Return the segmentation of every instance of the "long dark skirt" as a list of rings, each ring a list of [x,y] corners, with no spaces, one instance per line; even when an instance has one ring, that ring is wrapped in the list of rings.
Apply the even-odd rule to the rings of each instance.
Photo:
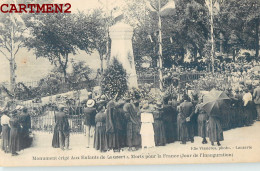
[[[20,134],[20,150],[30,147],[32,143],[32,139],[29,135],[29,130],[27,129],[21,129]]]
[[[10,152],[13,154],[18,151],[20,150],[20,145],[18,132],[18,128],[11,128],[10,133],[10,140],[9,144]]]
[[[184,117],[183,116],[179,114],[177,118],[177,128],[178,140],[181,141],[186,141],[184,142],[188,141],[189,137],[189,134],[187,124]]]
[[[103,151],[107,151],[108,149],[107,141],[106,132],[106,127],[105,125],[103,126],[96,126],[94,140],[94,148],[97,150]]]
[[[164,122],[165,128],[166,139],[167,143],[171,143],[175,141],[176,139],[176,133],[177,133],[175,128],[173,127],[177,125],[173,123],[173,120],[172,122],[166,121]]]
[[[235,115],[235,119],[234,117],[236,124],[237,122],[237,127],[241,127],[244,126],[244,108],[242,103],[238,103],[235,107],[234,111]]]
[[[207,127],[207,130],[208,136],[211,142],[215,142],[222,141],[224,140],[222,127],[219,119],[215,117],[211,116],[210,115],[209,120]]]
[[[165,128],[162,120],[155,120],[153,125],[154,129],[154,133],[155,143],[156,146],[164,146],[166,143]]]
[[[127,122],[127,130],[126,145],[129,147],[141,147],[141,140],[140,129],[139,125],[135,124],[131,122]]]
[[[52,142],[52,147],[55,148],[59,148],[60,147],[59,138],[59,132],[55,126],[54,131]]]
[[[118,149],[120,148],[120,144],[119,135],[118,131],[116,131],[112,133],[107,133],[107,137],[108,147],[110,149]]]
[[[126,147],[126,129],[124,130],[119,130],[118,132],[119,144],[120,148],[122,148]]]
[[[198,117],[198,121],[197,119],[198,123],[198,136],[203,137],[201,138],[206,138],[206,125],[207,115],[205,114],[199,114]]]
[[[229,129],[235,128],[238,127],[238,122],[236,121],[237,119],[236,118],[237,114],[236,110],[234,106],[232,106],[230,111],[231,119]]]
[[[10,129],[8,125],[3,125],[2,128],[2,149],[3,151],[8,152],[9,150],[9,143],[10,133]]]
[[[127,140],[127,127],[126,129],[127,125],[128,124],[124,124],[123,126],[123,130],[121,130],[119,135],[120,141],[120,145],[123,149],[123,147],[127,147],[126,138]]]
[[[253,108],[251,100],[250,102],[248,102],[247,106],[244,107],[244,125],[248,126],[252,124],[253,124]]]

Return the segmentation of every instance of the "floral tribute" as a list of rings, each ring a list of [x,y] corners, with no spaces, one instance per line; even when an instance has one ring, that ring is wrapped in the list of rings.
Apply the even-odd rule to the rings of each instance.
[[[109,99],[114,99],[112,98],[118,99],[124,96],[127,90],[128,90],[127,79],[128,77],[125,70],[121,64],[114,58],[111,64],[104,72],[103,77],[101,83],[102,90],[103,92]]]

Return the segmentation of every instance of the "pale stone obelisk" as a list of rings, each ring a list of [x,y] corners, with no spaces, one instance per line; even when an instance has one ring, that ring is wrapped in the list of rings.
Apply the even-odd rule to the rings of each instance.
[[[124,69],[125,69],[128,76],[128,87],[131,88],[135,87],[136,88],[138,87],[136,71],[132,45],[133,28],[129,25],[122,22],[119,22],[114,25],[110,27],[109,32],[111,40],[111,54],[110,61],[111,63],[115,57],[121,64],[122,64]]]

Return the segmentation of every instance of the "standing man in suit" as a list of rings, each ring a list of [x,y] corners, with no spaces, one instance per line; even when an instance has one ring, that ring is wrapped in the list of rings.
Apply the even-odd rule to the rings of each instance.
[[[17,117],[19,117],[19,121],[21,126],[20,133],[20,143],[21,147],[19,148],[24,149],[30,147],[31,143],[32,143],[32,139],[29,136],[30,131],[31,127],[31,119],[29,113],[28,115],[28,110],[25,106],[23,109],[22,107],[22,111],[21,114]]]
[[[89,148],[90,146],[90,144],[94,144],[95,127],[95,119],[96,113],[95,102],[93,99],[89,99],[87,102],[87,107],[83,109],[84,119],[84,126],[85,132],[87,139],[87,144],[86,148]]]
[[[65,107],[64,105],[60,105],[58,106],[58,110],[55,114],[55,118],[56,128],[58,132],[59,136],[59,145],[62,150],[67,149],[65,150],[69,150],[69,138],[70,134],[68,118],[66,115],[65,111]]]
[[[191,118],[193,117],[194,113],[194,107],[190,100],[189,96],[186,94],[185,93],[183,99],[184,101],[180,104],[179,109],[180,111],[178,119],[179,121],[179,138],[182,142],[180,143],[185,144],[186,144],[186,141],[191,141],[192,144],[194,141],[194,130],[193,126],[191,122]]]
[[[258,86],[258,87],[254,89],[253,96],[254,102],[256,106],[257,114],[257,120],[260,121],[260,86]]]

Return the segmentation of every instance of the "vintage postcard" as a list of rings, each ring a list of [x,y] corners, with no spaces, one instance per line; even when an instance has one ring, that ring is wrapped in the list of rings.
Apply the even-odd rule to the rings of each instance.
[[[31,166],[75,166],[110,165],[186,164],[260,162],[260,57],[259,53],[260,19],[260,0],[255,0],[1,0],[0,7],[0,167]]]

